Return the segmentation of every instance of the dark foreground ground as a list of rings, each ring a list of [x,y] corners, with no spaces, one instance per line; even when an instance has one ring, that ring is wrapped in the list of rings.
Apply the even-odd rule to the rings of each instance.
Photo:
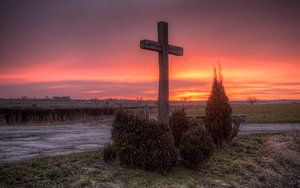
[[[117,161],[109,164],[105,163],[102,158],[102,150],[58,156],[47,157],[21,162],[0,165],[0,187],[300,187],[300,133],[291,133],[289,134],[265,134],[243,135],[236,138],[232,144],[225,146],[223,150],[215,152],[209,162],[200,170],[189,169],[180,164],[165,175],[158,174],[154,172],[150,172],[119,165]]]
[[[110,141],[111,137],[111,128],[112,118],[106,118],[96,121],[70,123],[62,125],[45,125],[31,126],[27,125],[11,126],[0,126],[0,164],[9,162],[26,160],[38,157],[60,155],[95,150],[103,147],[105,143]],[[300,124],[248,124],[244,125],[241,125],[241,129],[239,134],[268,133],[281,132],[292,132],[297,130],[300,131]]]

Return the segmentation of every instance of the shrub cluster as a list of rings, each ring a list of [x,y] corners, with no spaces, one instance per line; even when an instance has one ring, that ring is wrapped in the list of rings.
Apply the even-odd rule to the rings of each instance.
[[[218,75],[215,68],[215,75],[210,96],[207,103],[206,110],[205,126],[200,125],[197,121],[189,121],[184,110],[175,110],[170,117],[170,126],[171,130],[165,125],[159,124],[155,121],[148,120],[129,113],[124,110],[119,110],[116,114],[112,130],[112,138],[115,146],[107,146],[104,150],[104,160],[108,161],[116,157],[116,151],[121,163],[141,168],[147,170],[157,171],[163,173],[167,171],[176,164],[177,156],[177,146],[181,156],[187,164],[197,168],[201,168],[214,152],[215,147],[221,148],[223,144],[230,136],[232,131],[231,118],[232,109],[229,104],[222,81],[221,70]]]
[[[173,135],[174,139],[175,146],[177,147],[180,143],[183,132],[184,134],[188,129],[189,125],[189,121],[187,118],[186,113],[183,108],[178,110],[176,110],[171,114],[169,122],[170,126],[170,127],[172,130]]]
[[[133,166],[148,170],[156,171],[162,173],[167,171],[176,164],[177,155],[176,148],[174,145],[173,139],[169,129],[164,125],[158,124],[157,122],[139,118],[123,110],[119,110],[116,114],[115,120],[113,124],[112,134],[113,142],[117,148],[120,162],[124,164]]]
[[[116,112],[115,108],[84,108],[56,109],[42,109],[28,108],[24,109],[4,108],[0,108],[0,118],[2,118],[6,124],[13,124],[33,122],[35,123],[46,122],[50,122],[70,120],[80,119],[84,119],[90,117],[99,117],[103,115],[112,115]]]
[[[214,149],[214,144],[212,139],[210,135],[203,126],[198,125],[197,123],[193,122],[193,125],[191,125],[189,130],[185,133],[183,134],[181,142],[179,148],[181,156],[188,165],[198,168],[198,169],[203,166],[205,162],[207,162],[210,157],[213,153]]]
[[[112,144],[106,144],[103,149],[103,159],[105,162],[109,162],[115,160],[117,156],[117,152],[116,147]]]
[[[229,104],[228,98],[226,95],[224,87],[222,81],[222,77],[221,72],[220,70],[218,75],[217,77],[216,69],[214,69],[215,74],[211,93],[207,102],[206,111],[206,116],[205,125],[207,130],[208,130],[212,137],[217,147],[220,148],[222,147],[224,141],[226,141],[230,137],[232,130],[231,120],[231,116],[232,110]]]

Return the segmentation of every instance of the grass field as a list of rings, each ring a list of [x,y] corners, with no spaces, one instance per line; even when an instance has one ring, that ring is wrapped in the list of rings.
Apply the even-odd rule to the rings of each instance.
[[[234,114],[245,114],[246,116],[246,123],[300,123],[300,104],[298,103],[291,103],[289,104],[263,104],[249,105],[245,104],[239,105],[236,104],[232,105],[233,113]],[[186,108],[187,114],[190,115],[205,115],[205,105],[201,105],[203,106],[191,107]]]
[[[25,162],[0,166],[0,187],[107,187],[184,187],[213,186],[220,187],[224,186],[255,187],[291,187],[297,185],[297,181],[300,177],[300,158],[299,154],[300,150],[300,142],[299,135],[276,135],[252,135],[239,137],[230,145],[226,145],[224,149],[215,153],[207,165],[201,170],[186,169],[183,165],[179,164],[168,173],[164,175],[119,165],[117,162],[109,164],[105,163],[102,159],[102,151],[97,151],[61,156],[42,158]]]
[[[273,103],[275,104],[257,104],[253,105],[247,104],[232,104],[233,114],[246,114],[246,123],[300,123],[300,103],[284,103],[280,104]],[[184,106],[185,109],[188,115],[205,115],[205,105],[199,105],[195,106]],[[150,108],[149,113],[151,118],[157,118],[157,108]],[[0,115],[0,124],[6,124],[4,118],[1,119],[1,113]],[[137,111],[140,113],[144,114],[144,108],[140,108],[142,109]],[[181,108],[180,106],[174,107],[174,106],[170,109],[173,110],[176,108]],[[16,121],[16,118],[12,118],[14,123]],[[18,116],[17,120],[22,120]],[[29,118],[25,116],[27,120]],[[78,108],[74,110],[79,110]],[[38,117],[39,119],[42,117]],[[47,115],[47,118],[49,119]]]

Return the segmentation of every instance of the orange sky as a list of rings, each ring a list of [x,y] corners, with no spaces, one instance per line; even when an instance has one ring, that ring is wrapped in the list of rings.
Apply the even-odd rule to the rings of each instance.
[[[300,71],[299,67],[300,59],[300,26],[300,4],[296,1],[258,1],[245,2],[232,0],[223,2],[217,1],[187,1],[179,0],[162,2],[158,1],[126,1],[122,2],[112,1],[77,1],[71,4],[63,1],[59,3],[51,1],[33,1],[25,3],[14,1],[1,1],[2,8],[1,15],[4,19],[0,32],[0,97],[4,98],[25,96],[38,97],[61,95],[69,95],[75,98],[125,98],[134,99],[139,96],[148,99],[156,99],[157,95],[158,65],[157,53],[143,50],[139,48],[139,40],[144,39],[157,40],[156,32],[156,22],[162,20],[169,21],[169,40],[171,44],[182,46],[184,50],[184,57],[170,56],[170,94],[171,100],[206,100],[210,90],[213,73],[213,66],[220,63],[222,67],[225,86],[228,95],[231,100],[243,100],[250,96],[254,96],[260,99],[300,99]]]

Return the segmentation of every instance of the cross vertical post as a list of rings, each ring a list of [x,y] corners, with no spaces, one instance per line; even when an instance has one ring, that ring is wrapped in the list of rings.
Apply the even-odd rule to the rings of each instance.
[[[158,61],[159,59],[159,80],[158,103],[158,122],[164,124],[169,125],[169,75],[168,54],[172,54],[178,56],[182,56],[183,54],[183,48],[181,47],[170,45],[168,43],[168,23],[166,22],[158,22],[157,28],[158,36],[158,42],[149,40],[141,40],[140,43],[140,48],[153,51],[159,52]]]
[[[158,120],[160,123],[168,125],[169,123],[169,89],[168,60],[168,23],[164,22],[159,22],[158,25],[158,41],[161,45],[163,50],[159,52],[159,71],[160,71],[159,75],[159,79],[158,110]]]

